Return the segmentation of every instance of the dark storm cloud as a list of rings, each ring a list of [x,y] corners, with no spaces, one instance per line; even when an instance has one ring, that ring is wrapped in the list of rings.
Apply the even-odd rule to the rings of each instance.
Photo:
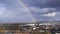
[[[41,21],[51,20],[52,18],[52,20],[55,19],[58,21],[59,20],[60,20],[59,16],[60,18],[59,14],[60,16],[60,0],[22,0],[24,4],[25,3],[29,8],[30,6],[31,10],[30,8],[31,12],[35,18],[36,20]],[[54,15],[53,18],[52,17],[44,16],[42,15],[46,14],[50,14],[48,13],[56,13],[55,17]],[[32,7],[34,8],[31,8]],[[51,19],[49,19],[49,18],[50,18]]]
[[[30,11],[31,9],[31,12],[35,18],[36,20],[41,21],[46,21],[44,20],[48,19],[46,20],[56,19],[57,21],[60,20],[59,16],[60,18],[59,14],[60,16],[60,0],[22,0],[24,3],[31,8]],[[45,14],[49,14],[50,13],[56,13],[55,17],[54,15],[52,19],[52,17],[44,16],[42,15]],[[35,7],[33,8],[30,7]],[[51,19],[49,19],[49,18],[50,18]]]
[[[42,8],[46,7],[50,7],[51,9],[51,7],[55,8],[56,7],[60,7],[60,0],[23,0],[23,2],[30,6],[41,7],[39,8],[44,7]]]

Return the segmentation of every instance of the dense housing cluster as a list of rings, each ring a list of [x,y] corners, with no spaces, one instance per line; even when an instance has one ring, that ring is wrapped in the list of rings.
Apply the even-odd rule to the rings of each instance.
[[[0,27],[0,34],[58,34],[56,33],[60,34],[60,25],[55,25],[57,24],[53,25],[47,24],[49,25],[45,24],[46,25],[42,24],[36,23],[34,24],[1,24]]]

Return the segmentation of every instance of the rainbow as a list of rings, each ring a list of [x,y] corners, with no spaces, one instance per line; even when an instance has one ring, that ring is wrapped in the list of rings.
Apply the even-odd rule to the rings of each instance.
[[[25,10],[30,14],[28,15],[32,15],[31,16],[34,24],[36,21],[32,14],[31,13],[31,12],[27,6],[20,0],[17,1],[25,8]]]

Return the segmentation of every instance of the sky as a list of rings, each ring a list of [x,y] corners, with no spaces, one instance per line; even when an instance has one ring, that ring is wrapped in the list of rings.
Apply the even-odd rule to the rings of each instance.
[[[60,0],[0,0],[0,23],[20,23],[33,22],[34,19],[36,23],[37,20],[38,21],[54,21],[55,18],[56,21],[60,21]],[[25,5],[25,9],[24,6],[21,5],[23,4]],[[28,12],[26,9],[26,8],[29,10]],[[21,1],[21,2],[20,3],[20,1]],[[22,1],[22,4],[21,3]],[[32,15],[32,16],[31,17],[31,15]]]

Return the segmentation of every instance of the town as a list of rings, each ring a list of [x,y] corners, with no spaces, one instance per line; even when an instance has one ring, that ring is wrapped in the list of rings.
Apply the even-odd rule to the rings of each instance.
[[[20,23],[15,23],[17,24],[13,23],[15,24],[0,24],[0,34],[60,34],[60,25],[54,24],[55,25],[48,23],[42,23],[44,24],[38,23],[24,23],[26,24]]]

